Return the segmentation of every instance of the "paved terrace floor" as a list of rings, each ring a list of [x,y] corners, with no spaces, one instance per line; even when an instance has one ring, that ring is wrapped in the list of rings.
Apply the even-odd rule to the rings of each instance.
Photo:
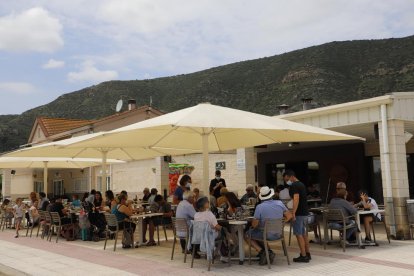
[[[347,247],[345,254],[337,244],[328,246],[326,251],[318,244],[311,244],[312,261],[307,264],[299,264],[291,262],[290,267],[280,249],[277,248],[275,261],[270,270],[265,266],[259,266],[256,261],[250,266],[246,261],[243,266],[234,261],[230,267],[217,261],[212,267],[212,271],[208,273],[205,259],[195,260],[194,268],[190,269],[190,261],[184,264],[181,250],[177,244],[175,259],[171,261],[172,234],[169,230],[169,241],[162,240],[160,246],[150,247],[143,247],[125,250],[119,247],[116,252],[112,252],[113,241],[109,241],[109,250],[103,251],[103,241],[97,242],[76,241],[68,242],[62,239],[56,244],[54,239],[50,242],[34,237],[30,238],[22,236],[16,239],[13,231],[9,230],[0,233],[0,275],[113,275],[117,274],[128,275],[236,275],[272,275],[278,273],[288,275],[414,275],[414,241],[393,241],[389,244],[379,228],[376,232],[379,240],[379,246],[360,249],[353,247]],[[296,242],[292,240],[292,244],[288,249],[291,258],[296,257],[298,253]]]

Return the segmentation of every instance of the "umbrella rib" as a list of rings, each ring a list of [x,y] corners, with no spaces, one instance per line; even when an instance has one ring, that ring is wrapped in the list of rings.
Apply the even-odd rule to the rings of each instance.
[[[214,138],[216,142],[218,148],[221,153],[220,143],[219,145],[219,143],[215,132],[212,132],[214,136]]]
[[[261,130],[254,129],[252,130],[258,133],[263,136],[264,136],[269,139],[275,142],[276,143],[282,144],[281,143],[281,142],[272,138],[267,135],[264,134],[259,131]]]
[[[132,160],[134,160],[134,158],[127,152],[122,148],[118,148],[123,152]]]
[[[160,142],[171,133],[175,130],[179,128],[178,126],[173,126],[172,124],[172,128],[164,135],[149,147],[150,148],[154,147],[155,146]]]

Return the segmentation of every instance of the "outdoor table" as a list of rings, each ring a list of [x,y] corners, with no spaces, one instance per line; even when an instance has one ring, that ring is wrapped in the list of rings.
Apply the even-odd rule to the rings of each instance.
[[[138,244],[139,246],[143,245],[143,237],[142,233],[143,227],[143,219],[149,217],[163,216],[165,214],[163,213],[145,213],[143,214],[137,214],[130,216],[130,219],[136,222],[137,222],[138,231],[139,235]]]
[[[367,246],[378,246],[378,244],[374,242],[370,242],[368,243],[362,242],[362,236],[360,230],[361,230],[360,215],[368,214],[372,214],[377,213],[384,214],[385,212],[385,210],[375,209],[377,210],[360,210],[356,213],[355,218],[357,226],[357,242],[358,246],[360,249],[364,249],[366,245]]]
[[[229,225],[230,225],[234,226],[237,230],[238,234],[239,258],[239,263],[241,266],[244,262],[245,257],[244,246],[244,226],[247,225],[247,221],[245,220],[229,220]]]
[[[321,204],[322,200],[320,198],[316,198],[314,199],[308,199],[307,201],[308,205],[313,207],[316,208]]]

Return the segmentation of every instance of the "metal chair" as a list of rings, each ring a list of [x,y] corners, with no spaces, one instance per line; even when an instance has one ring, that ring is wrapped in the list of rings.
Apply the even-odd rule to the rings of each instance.
[[[194,259],[196,251],[197,246],[201,244],[206,242],[203,233],[207,233],[211,228],[208,222],[204,221],[193,221],[191,226],[189,230],[190,235],[189,240],[191,241],[192,249],[192,255],[191,268],[193,268]],[[215,248],[219,249],[221,246],[221,242],[226,238],[226,234],[225,236],[217,240],[218,244],[216,247],[216,241],[208,241],[209,245],[210,245],[211,251],[206,253],[206,257],[208,264],[208,271],[210,271],[211,266],[214,262],[215,252],[216,254]],[[230,251],[229,249],[228,258],[228,264],[230,267]],[[224,233],[226,231],[225,228],[222,228]],[[213,231],[215,230],[210,230]]]
[[[52,232],[55,231],[56,233],[56,243],[57,243],[59,238],[62,227],[61,219],[59,213],[57,212],[50,212],[51,222],[51,228],[49,229],[49,233],[48,240],[51,241],[52,236]]]
[[[45,222],[45,218],[46,220],[44,213],[46,211],[38,210],[39,214],[39,221],[37,231],[36,237],[40,236],[39,235],[40,229],[41,227],[42,229]]]
[[[30,239],[32,236],[33,229],[35,226],[34,220],[33,222],[30,222],[30,218],[27,218],[26,221],[26,237],[28,236],[29,230],[30,228]]]
[[[41,237],[43,240],[47,232],[47,241],[49,238],[49,233],[51,236],[52,228],[52,219],[50,213],[51,212],[45,211],[43,213],[45,218],[44,225],[43,223],[42,229],[42,233]]]
[[[5,228],[6,230],[8,226],[9,227],[11,228],[12,224],[13,217],[7,217],[7,213],[3,210],[0,210],[0,227],[3,232]]]
[[[343,252],[345,252],[346,242],[346,234],[347,230],[351,229],[356,227],[356,224],[352,224],[348,223],[350,218],[354,218],[354,216],[352,216],[346,217],[343,213],[341,209],[329,209],[329,208],[324,210],[323,214],[324,226],[324,250],[326,250],[326,244],[329,242],[327,241],[328,235],[328,230],[337,230],[342,233],[342,238],[341,242],[343,250]],[[332,227],[328,225],[331,223],[338,223],[340,226],[340,228]]]
[[[187,222],[187,220],[183,218],[178,218],[172,217],[172,221],[174,238],[173,243],[171,256],[171,260],[173,260],[173,259],[177,238],[180,239],[186,238],[186,245],[189,239],[189,228]],[[184,254],[184,263],[186,263],[187,251],[185,247]]]
[[[263,241],[265,248],[266,258],[269,270],[271,268],[269,253],[269,242],[280,242],[282,246],[285,255],[287,259],[288,265],[290,265],[290,262],[284,236],[284,221],[281,217],[281,219],[266,219],[264,223],[263,234],[263,238],[258,241]],[[268,234],[269,232],[274,233],[280,233],[280,238],[276,239],[270,239],[272,240],[267,239]],[[251,264],[251,242],[252,238],[250,233],[249,238],[249,264]]]
[[[107,213],[103,214],[105,215],[106,223],[107,223],[105,231],[105,237],[104,250],[106,250],[106,246],[108,238],[110,235],[114,235],[114,249],[112,250],[116,251],[116,246],[118,237],[119,227],[118,222],[115,215],[113,214]]]

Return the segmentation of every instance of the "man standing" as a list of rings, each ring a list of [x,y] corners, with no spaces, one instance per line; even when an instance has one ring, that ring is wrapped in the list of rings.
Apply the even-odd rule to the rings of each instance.
[[[300,250],[300,256],[296,258],[292,258],[294,262],[299,262],[308,263],[311,259],[309,248],[309,243],[308,239],[306,226],[307,220],[308,215],[309,215],[307,203],[307,191],[305,185],[297,179],[295,173],[291,170],[286,170],[283,176],[284,180],[290,187],[289,191],[290,195],[293,200],[293,232],[297,239]]]
[[[213,194],[215,198],[217,198],[221,196],[220,194],[220,190],[222,187],[226,187],[226,183],[224,179],[222,178],[221,177],[221,171],[219,170],[218,169],[215,173],[215,178],[211,180],[210,185],[210,190],[213,191]]]

